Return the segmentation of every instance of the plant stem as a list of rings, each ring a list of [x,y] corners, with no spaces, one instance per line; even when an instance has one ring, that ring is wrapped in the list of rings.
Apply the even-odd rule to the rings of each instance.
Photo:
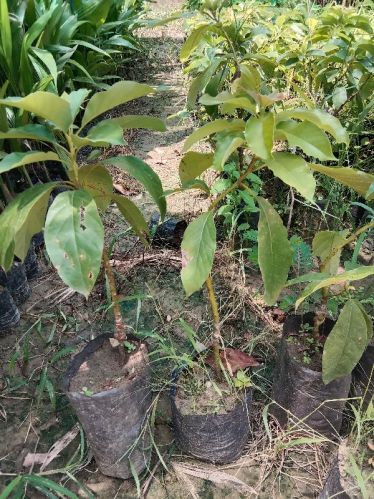
[[[126,339],[126,328],[122,316],[119,299],[116,286],[114,273],[110,263],[109,257],[107,249],[104,248],[103,253],[103,258],[104,266],[108,281],[112,302],[115,321],[115,329],[114,338],[122,344]]]
[[[216,373],[220,378],[221,374],[220,351],[221,338],[220,323],[220,319],[218,305],[215,294],[214,289],[213,282],[210,274],[206,281],[206,285],[207,289],[213,317],[214,327],[213,339],[212,346],[214,362],[214,368]]]

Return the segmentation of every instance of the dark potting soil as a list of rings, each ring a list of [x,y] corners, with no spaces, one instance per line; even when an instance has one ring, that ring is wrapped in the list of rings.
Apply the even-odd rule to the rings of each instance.
[[[203,367],[197,366],[193,370],[187,371],[179,377],[175,401],[178,409],[184,415],[224,414],[229,412],[234,408],[237,401],[237,396],[231,387],[224,381],[218,381],[212,369],[206,366]]]
[[[76,375],[72,378],[69,388],[71,392],[85,392],[89,395],[113,389],[118,387],[127,381],[133,380],[144,368],[145,362],[145,349],[139,344],[136,351],[132,352],[131,355],[126,354],[125,359],[121,356],[118,348],[113,348],[108,340],[104,342],[103,346],[94,352],[89,359],[81,365]]]

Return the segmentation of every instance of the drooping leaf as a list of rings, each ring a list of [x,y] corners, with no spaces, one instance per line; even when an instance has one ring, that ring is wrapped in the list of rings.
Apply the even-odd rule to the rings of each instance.
[[[113,199],[116,203],[122,215],[133,229],[134,231],[139,237],[143,243],[143,244],[148,245],[149,229],[148,225],[143,215],[136,205],[129,199],[123,196],[118,195],[114,195]]]
[[[309,164],[310,168],[316,171],[336,180],[342,184],[347,186],[351,188],[360,194],[360,195],[365,196],[370,186],[374,181],[374,175],[372,174],[346,167],[339,167],[335,168],[317,164]]]
[[[304,300],[309,296],[320,289],[334,285],[352,281],[359,280],[363,279],[371,275],[374,275],[374,266],[362,266],[342,273],[328,278],[323,278],[319,281],[313,282],[306,287],[298,299],[295,304],[296,310]]]
[[[88,165],[78,168],[78,180],[81,188],[89,192],[94,199],[98,208],[103,211],[105,211],[109,205],[112,197],[113,189],[113,182],[110,174],[105,167],[99,164],[94,165]]]
[[[213,154],[209,153],[201,153],[192,151],[188,151],[183,157],[180,163],[179,168],[179,176],[182,183],[192,180],[198,177],[205,171],[212,166],[213,162]]]
[[[141,160],[132,156],[118,156],[104,161],[101,163],[108,165],[114,165],[120,168],[140,182],[152,197],[159,208],[162,220],[164,218],[166,211],[166,202],[161,182],[157,174],[153,171],[151,167]]]
[[[104,240],[104,230],[95,201],[88,192],[81,190],[62,192],[55,199],[48,211],[45,227],[45,240],[47,252],[61,279],[71,288],[87,297],[92,289],[95,283],[100,270]]]
[[[257,367],[261,365],[253,356],[239,350],[231,348],[226,348],[220,351],[220,356],[223,366],[231,371],[235,375],[238,370],[245,369],[249,367]],[[214,356],[211,354],[205,359],[205,363],[213,367],[215,366]]]
[[[349,374],[359,361],[368,344],[368,328],[366,319],[359,304],[356,300],[350,299],[345,304],[334,327],[328,336],[325,343],[322,360],[322,373],[323,381],[326,385],[335,379]]]
[[[295,188],[298,192],[308,200],[313,201],[316,186],[316,182],[307,162],[301,157],[287,152],[277,152],[273,154],[273,158],[266,161],[267,166],[271,169],[275,176],[279,178],[288,185]]]
[[[37,124],[29,124],[27,125],[10,129],[6,132],[0,132],[0,139],[30,139],[53,143],[55,142],[55,138],[52,132],[46,126]]]
[[[182,47],[180,51],[180,58],[181,62],[185,62],[201,41],[206,33],[210,30],[212,30],[212,26],[209,24],[204,24],[193,30],[188,37]]]
[[[47,161],[51,160],[60,162],[60,158],[56,153],[50,152],[37,152],[33,151],[24,153],[18,152],[11,153],[4,157],[0,162],[0,174],[11,170],[18,167],[39,162]]]
[[[245,142],[243,134],[236,133],[238,134],[227,134],[223,136],[217,136],[217,141],[216,150],[214,156],[213,167],[218,171],[222,171],[226,163],[230,157],[238,148],[242,146]]]
[[[84,126],[98,116],[111,109],[125,103],[143,96],[145,96],[155,92],[153,88],[147,85],[131,81],[120,81],[111,86],[108,90],[94,94],[88,102],[86,108],[82,121],[82,128]]]
[[[183,286],[188,296],[201,288],[207,279],[211,271],[213,265],[214,255],[216,248],[216,229],[212,212],[207,212],[202,214],[190,224],[185,231],[181,247],[182,253],[182,270],[181,275]]]
[[[243,131],[245,127],[245,123],[240,119],[236,119],[231,121],[227,121],[226,119],[218,119],[211,122],[194,131],[186,140],[184,144],[183,151],[185,152],[189,150],[194,144],[204,139],[210,135],[223,131]]]
[[[277,128],[285,137],[290,147],[299,147],[306,154],[324,161],[331,160],[337,160],[333,153],[331,145],[326,133],[317,126],[309,121],[297,122],[293,120],[281,121],[277,126]]]
[[[265,301],[268,305],[273,305],[276,301],[287,280],[288,274],[292,261],[293,250],[287,236],[287,231],[280,217],[268,201],[262,197],[258,197],[257,200],[260,210],[260,217],[258,227],[258,260],[265,288],[265,293],[264,297]]]
[[[314,256],[320,258],[323,270],[331,275],[335,275],[337,273],[340,261],[341,252],[346,240],[346,231],[342,232],[334,231],[320,231],[314,237],[312,245]]]
[[[258,116],[251,116],[246,125],[245,132],[245,137],[248,145],[254,154],[262,159],[266,160],[272,157],[272,153],[274,138],[274,128],[275,124],[274,115],[272,112],[266,112],[257,117]]]

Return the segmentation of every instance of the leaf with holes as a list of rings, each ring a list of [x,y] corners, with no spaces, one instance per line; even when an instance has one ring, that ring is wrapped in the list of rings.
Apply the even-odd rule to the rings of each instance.
[[[104,241],[104,230],[95,201],[88,192],[81,190],[60,193],[49,208],[45,226],[45,240],[47,252],[61,279],[71,288],[87,297],[92,289],[95,283],[100,270]]]
[[[98,208],[103,211],[105,211],[109,205],[112,197],[113,189],[113,184],[111,175],[104,166],[98,164],[96,165],[90,165],[84,166],[78,169],[78,180],[81,188],[89,192],[94,199]]]

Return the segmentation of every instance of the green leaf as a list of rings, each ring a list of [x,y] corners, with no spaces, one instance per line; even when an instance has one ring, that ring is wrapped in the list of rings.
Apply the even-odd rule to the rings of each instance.
[[[8,154],[5,158],[0,161],[0,174],[11,170],[18,167],[39,162],[51,160],[61,162],[59,157],[56,153],[50,152],[37,152],[33,151],[24,153],[18,152]]]
[[[183,286],[188,297],[203,286],[211,271],[216,247],[216,229],[212,212],[207,212],[202,214],[190,224],[185,231],[181,247],[182,253],[182,270],[181,275]]]
[[[332,98],[333,106],[335,109],[339,109],[347,100],[348,99],[347,95],[347,91],[345,87],[335,87],[332,94]]]
[[[244,122],[239,119],[229,121],[225,119],[218,119],[214,121],[209,123],[194,131],[186,140],[184,144],[183,151],[185,152],[189,150],[194,144],[204,139],[210,135],[223,131],[243,131],[245,126]]]
[[[308,164],[312,170],[316,171],[336,180],[342,184],[347,186],[351,188],[360,194],[360,195],[365,196],[372,183],[374,182],[374,175],[372,174],[346,167],[336,167],[329,167],[318,164],[312,164]]]
[[[237,134],[236,135],[228,134],[224,136],[217,136],[217,145],[216,150],[214,156],[213,167],[217,170],[222,172],[223,168],[227,161],[234,152],[245,143],[242,133],[241,135]]]
[[[274,126],[275,124],[274,115],[271,111],[257,116],[251,116],[246,125],[245,132],[245,137],[248,145],[256,156],[266,160],[272,157],[272,153],[274,137]]]
[[[208,194],[209,195],[210,194],[210,190],[207,184],[203,181],[199,179],[194,179],[184,182],[183,182],[181,186],[182,190],[197,189],[201,190]]]
[[[11,26],[7,0],[0,0],[0,41],[1,39],[0,53],[2,52],[5,61],[8,65],[10,67],[12,63],[12,52],[13,48]]]
[[[94,94],[88,102],[86,108],[82,121],[82,128],[88,123],[98,116],[111,109],[125,103],[143,96],[145,96],[155,92],[153,88],[147,85],[131,81],[120,81],[111,86],[108,90]]]
[[[308,121],[300,122],[296,122],[293,120],[281,121],[277,126],[277,130],[281,132],[285,137],[290,147],[299,147],[306,154],[324,161],[336,159],[332,151],[331,145],[326,133],[314,124]]]
[[[35,475],[23,475],[25,481],[42,492],[46,492],[44,491],[47,490],[53,491],[58,493],[60,497],[65,497],[71,499],[79,499],[77,495],[71,491],[57,483],[51,480],[41,476]]]
[[[110,145],[123,145],[126,143],[123,137],[123,131],[121,127],[117,124],[113,123],[110,121],[103,121],[96,126],[90,129],[86,136],[82,137],[76,134],[73,135],[72,139],[75,146],[79,148],[89,145],[96,147],[104,147]]]
[[[81,188],[89,192],[95,201],[97,206],[100,210],[105,211],[109,205],[113,194],[113,186],[112,177],[105,167],[99,164],[94,165],[89,165],[78,168],[78,179]]]
[[[111,158],[102,162],[103,164],[116,166],[120,168],[140,182],[145,188],[154,200],[160,210],[161,218],[163,219],[166,213],[166,202],[161,182],[157,174],[153,171],[151,167],[141,160],[132,156],[120,156]]]
[[[73,119],[69,104],[66,100],[56,95],[49,92],[37,91],[22,98],[18,97],[11,97],[4,99],[0,99],[0,105],[10,106],[25,110],[54,123],[59,128],[66,132],[72,123]]]
[[[69,104],[70,109],[72,117],[72,122],[74,121],[82,106],[85,100],[91,91],[83,88],[76,91],[73,91],[68,94],[64,92],[61,97]]]
[[[166,131],[166,127],[164,121],[158,118],[150,116],[142,115],[129,115],[102,121],[99,125],[103,125],[105,123],[110,122],[120,126],[123,130],[128,129],[148,129],[157,131],[162,132]],[[92,127],[91,131],[92,131],[97,127]]]
[[[260,217],[258,227],[258,260],[265,288],[265,293],[264,297],[265,301],[268,305],[273,305],[276,301],[287,280],[288,274],[292,261],[293,250],[287,236],[287,231],[282,222],[281,218],[268,201],[262,197],[258,197],[257,200],[260,210]]]
[[[143,215],[136,205],[129,199],[123,196],[118,195],[114,195],[112,198],[116,203],[122,215],[142,241],[148,247],[148,243],[149,229],[147,223]]]
[[[24,476],[20,475],[15,478],[1,491],[0,495],[0,499],[8,499],[12,497],[17,498],[17,496],[11,496],[12,491],[13,492],[17,492],[17,488],[21,485],[23,485],[23,477]],[[24,494],[24,489],[22,486],[22,495],[18,495],[18,497],[22,497]],[[6,4],[6,0],[0,0],[1,1],[5,1]]]
[[[335,276],[327,278],[322,278],[320,281],[312,283],[306,287],[298,299],[295,304],[296,310],[304,300],[309,296],[315,292],[325,287],[328,287],[337,284],[363,279],[369,276],[374,274],[374,266],[363,266],[352,270],[344,272]]]
[[[35,48],[32,48],[32,52],[40,59],[47,69],[49,74],[52,76],[55,87],[57,88],[57,82],[58,72],[56,63],[54,58],[52,54],[47,50],[42,49],[33,47]]]
[[[303,121],[306,120],[311,122],[323,130],[331,134],[338,143],[342,143],[349,144],[349,137],[347,132],[338,119],[330,114],[319,109],[303,109],[299,108],[280,112],[277,115],[277,121],[278,123],[289,118],[295,118]]]
[[[191,54],[199,44],[207,32],[212,29],[212,26],[208,24],[203,24],[205,25],[200,26],[192,31],[186,40],[182,47],[180,51],[180,58],[181,62],[185,62]]]
[[[29,124],[27,125],[10,129],[6,132],[0,132],[0,139],[29,139],[36,140],[53,143],[56,142],[53,133],[46,126],[37,124]]]
[[[356,300],[350,299],[345,304],[334,327],[328,336],[325,343],[322,360],[322,374],[323,382],[327,384],[336,379],[351,373],[353,369],[359,361],[368,344],[368,334],[367,321],[362,311],[361,307]]]
[[[200,176],[204,172],[212,166],[213,162],[213,154],[209,153],[201,153],[197,152],[189,151],[183,157],[180,163],[179,168],[179,176],[182,183],[192,180]]]
[[[342,232],[334,231],[320,231],[314,237],[312,245],[314,256],[320,258],[322,268],[331,275],[335,275],[338,271],[342,249],[346,241],[346,231]],[[326,265],[326,261],[328,258],[327,267]]]
[[[277,152],[273,154],[273,158],[266,161],[266,165],[270,168],[275,175],[288,185],[295,188],[298,192],[308,200],[313,201],[316,186],[316,182],[309,166],[303,158],[299,156],[286,152]]]
[[[95,201],[88,192],[81,190],[60,193],[49,208],[45,225],[45,240],[47,252],[61,279],[71,288],[87,297],[94,285],[100,270],[104,240],[104,230]]]

